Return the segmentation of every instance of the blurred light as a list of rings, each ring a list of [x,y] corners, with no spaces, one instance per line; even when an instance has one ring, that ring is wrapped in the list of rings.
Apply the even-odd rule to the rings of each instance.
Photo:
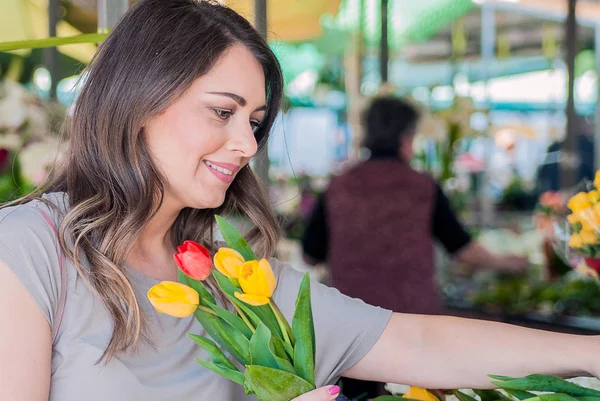
[[[459,73],[457,74],[456,74],[453,80],[453,84],[455,89],[456,95],[461,96],[469,96],[470,89],[470,85],[469,80],[467,75],[463,73]]]
[[[50,73],[48,69],[41,67],[35,70],[33,74],[33,82],[36,87],[42,91],[50,91],[52,81]]]
[[[305,70],[299,74],[289,83],[288,88],[289,93],[296,96],[305,95],[313,91],[317,82],[318,78],[318,73],[313,70]]]
[[[433,87],[431,94],[432,99],[435,101],[442,101],[440,102],[448,101],[452,101],[454,98],[454,91],[452,87],[450,86],[438,86],[434,88]]]
[[[428,103],[430,92],[428,88],[426,87],[418,87],[414,89],[413,89],[411,93],[411,96],[417,101],[426,104]]]

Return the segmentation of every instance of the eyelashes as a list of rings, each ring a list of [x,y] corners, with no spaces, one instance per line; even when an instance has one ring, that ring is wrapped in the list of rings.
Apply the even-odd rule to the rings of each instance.
[[[213,108],[213,112],[217,115],[217,117],[223,121],[227,121],[232,117],[234,113],[233,110],[223,109],[217,108]],[[252,128],[252,129],[255,133],[260,129],[262,122],[258,120],[253,119],[249,121]]]

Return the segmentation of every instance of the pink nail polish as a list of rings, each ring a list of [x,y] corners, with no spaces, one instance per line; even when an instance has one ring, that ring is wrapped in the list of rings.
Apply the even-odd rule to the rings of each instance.
[[[328,389],[329,394],[334,395],[335,395],[339,394],[340,390],[340,387],[336,385],[334,385]]]

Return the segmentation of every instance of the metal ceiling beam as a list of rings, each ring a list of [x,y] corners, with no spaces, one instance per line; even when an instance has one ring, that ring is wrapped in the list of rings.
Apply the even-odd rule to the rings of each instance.
[[[497,11],[501,11],[515,13],[530,16],[544,20],[555,21],[565,23],[567,19],[567,15],[566,10],[556,9],[546,6],[551,3],[547,0],[538,0],[516,3],[510,3],[503,1],[489,1],[484,4],[492,4]],[[580,9],[577,18],[577,25],[595,28],[596,24],[600,22],[600,4],[591,3],[585,5],[586,10]]]
[[[256,155],[254,159],[253,168],[256,175],[263,184],[268,188],[269,182],[269,177],[270,163],[268,155],[268,143],[265,143],[263,148]],[[268,22],[267,17],[267,0],[254,0],[255,22],[255,28],[265,41],[267,39]]]
[[[562,145],[560,165],[559,188],[568,189],[574,186],[577,181],[577,175],[580,158],[578,146],[578,140],[577,117],[575,109],[574,91],[575,73],[575,60],[578,42],[577,39],[577,25],[576,12],[577,0],[568,0],[568,16],[565,27],[566,32],[565,35],[566,59],[568,78],[568,85],[566,111],[567,122],[566,127],[566,136]]]

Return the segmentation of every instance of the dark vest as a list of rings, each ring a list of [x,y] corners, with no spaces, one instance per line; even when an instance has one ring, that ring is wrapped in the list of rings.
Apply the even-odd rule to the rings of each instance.
[[[368,303],[399,312],[434,314],[441,313],[441,303],[434,282],[434,265],[432,225],[435,191],[434,181],[429,177],[417,172],[398,160],[373,160],[360,164],[341,176],[333,178],[326,195],[326,210],[329,233],[329,247],[328,260],[331,276],[331,284],[347,295],[361,299]]]

